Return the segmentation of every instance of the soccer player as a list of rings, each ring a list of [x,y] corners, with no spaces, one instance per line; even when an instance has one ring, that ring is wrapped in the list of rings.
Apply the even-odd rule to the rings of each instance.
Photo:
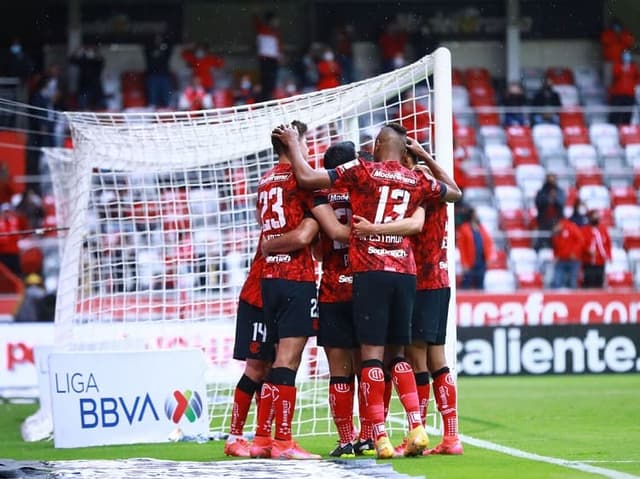
[[[267,338],[267,325],[263,317],[263,305],[260,284],[265,258],[261,251],[272,252],[276,251],[284,253],[297,250],[309,245],[318,233],[318,224],[313,218],[305,218],[296,229],[271,240],[259,241],[255,255],[246,279],[240,292],[237,313],[235,340],[233,357],[237,360],[245,361],[245,370],[237,384],[234,393],[234,400],[229,435],[223,451],[227,456],[242,457],[250,457],[250,445],[243,437],[243,431],[253,396],[258,392],[270,369],[275,356],[274,344],[264,344]],[[255,401],[259,400],[258,393]]]
[[[415,380],[412,368],[401,355],[403,345],[411,344],[411,318],[416,287],[415,264],[409,238],[402,235],[350,235],[349,258],[353,273],[353,305],[357,339],[360,344],[362,361],[361,372],[361,387],[367,408],[366,414],[373,426],[377,456],[382,459],[394,457],[394,449],[390,442],[384,426],[384,365],[385,345],[394,358],[389,365],[394,384],[407,415],[410,427],[405,455],[419,455],[428,445],[428,439],[421,420]],[[331,170],[311,168],[305,161],[297,141],[295,130],[287,126],[276,127],[272,135],[287,145],[292,168],[299,185],[304,188],[345,187],[349,192],[353,213],[376,223],[390,222],[412,215],[419,204],[459,200],[461,196],[459,189],[449,188],[443,183],[402,166],[400,162],[406,154],[406,130],[397,124],[388,124],[378,133],[374,150],[375,163],[354,160]]]
[[[262,270],[261,286],[267,342],[278,342],[275,361],[262,387],[258,410],[256,435],[250,450],[251,457],[268,457],[284,459],[320,459],[319,455],[312,454],[299,447],[292,438],[291,427],[295,407],[296,395],[295,381],[303,350],[308,338],[315,334],[313,318],[317,309],[316,289],[313,260],[310,247],[306,246],[294,252],[270,254],[265,259]],[[278,163],[261,178],[258,185],[258,214],[264,240],[275,238],[296,228],[311,208],[312,194],[298,188],[291,164],[291,148],[286,148],[279,138],[272,136],[272,145],[278,157]],[[305,162],[308,150],[305,135],[307,129],[306,124],[296,121],[292,123],[291,131],[295,136],[295,150]],[[275,419],[275,438],[271,438],[272,420]]]
[[[433,379],[433,389],[437,406],[442,418],[444,430],[442,443],[424,453],[428,454],[446,454],[459,455],[463,453],[463,448],[458,436],[457,405],[457,392],[455,382],[447,365],[445,353],[445,343],[450,296],[447,253],[447,208],[444,202],[426,209],[424,225],[420,234],[410,237],[416,261],[417,271],[417,290],[412,319],[412,345],[405,347],[405,354],[414,369],[420,405],[422,423],[426,423],[427,408],[429,399],[429,370]],[[428,172],[451,188],[457,188],[455,181],[441,168],[416,140],[409,138],[408,149],[410,153],[405,159],[405,165],[410,168],[426,168]],[[361,218],[354,218],[354,232],[362,234],[396,234],[402,231],[403,224],[399,222],[380,225],[374,225]],[[403,455],[406,447],[406,440],[396,448],[396,455]]]

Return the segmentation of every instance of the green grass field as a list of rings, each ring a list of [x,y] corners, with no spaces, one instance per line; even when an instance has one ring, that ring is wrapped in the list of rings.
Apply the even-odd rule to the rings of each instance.
[[[608,470],[606,477],[623,478],[640,475],[640,375],[594,375],[588,376],[511,377],[499,378],[459,378],[460,431],[470,441],[465,444],[465,455],[460,457],[435,456],[392,460],[394,469],[412,476],[421,476],[437,479],[475,478],[564,479],[598,477],[594,474],[556,464],[549,464],[532,458],[520,457],[472,445],[478,440],[532,454],[571,461]],[[193,461],[212,461],[229,460],[222,453],[223,441],[212,441],[206,444],[187,443],[115,446],[74,449],[54,449],[51,442],[26,444],[21,440],[19,430],[22,420],[36,409],[34,405],[0,404],[0,458],[27,460],[115,459],[139,457]],[[325,455],[333,448],[335,438],[330,436],[300,439],[302,446]],[[401,437],[392,437],[395,444]],[[432,444],[440,438],[432,437]]]

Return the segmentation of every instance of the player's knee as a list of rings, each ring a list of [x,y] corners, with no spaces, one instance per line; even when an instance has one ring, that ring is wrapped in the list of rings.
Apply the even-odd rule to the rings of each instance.
[[[261,382],[265,380],[269,372],[271,367],[270,363],[265,361],[255,360],[247,360],[245,367],[245,375],[255,382]]]

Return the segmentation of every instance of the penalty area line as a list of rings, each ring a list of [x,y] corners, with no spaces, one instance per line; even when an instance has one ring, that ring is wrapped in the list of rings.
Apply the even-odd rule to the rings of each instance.
[[[572,461],[564,459],[540,455],[505,446],[488,441],[471,437],[460,433],[460,438],[462,442],[477,447],[529,460],[547,463],[580,471],[600,475],[612,479],[640,479],[639,476],[591,465],[580,461]],[[617,462],[615,461],[605,461],[608,462]]]

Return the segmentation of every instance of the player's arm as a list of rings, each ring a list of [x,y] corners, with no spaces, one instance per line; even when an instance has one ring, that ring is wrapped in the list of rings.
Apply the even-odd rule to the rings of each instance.
[[[275,238],[267,240],[263,238],[261,245],[261,250],[264,256],[276,253],[284,253],[296,251],[310,244],[318,233],[319,229],[318,223],[314,218],[306,217],[301,222],[295,229]]]
[[[287,147],[289,159],[298,184],[301,188],[310,189],[318,189],[330,187],[332,183],[331,177],[328,171],[322,168],[318,169],[313,169],[304,158],[299,145],[299,135],[297,130],[289,126],[282,125],[273,130],[272,135],[283,143]]]
[[[446,191],[442,199],[447,202],[458,202],[462,197],[462,193],[455,181],[433,158],[422,146],[421,144],[414,139],[407,137],[407,149],[418,158],[424,161],[427,167],[431,170],[433,177],[442,183],[446,186]]]
[[[322,230],[331,240],[348,243],[351,229],[346,225],[341,223],[338,219],[332,207],[328,204],[320,204],[313,207],[312,214],[319,223]]]
[[[416,210],[411,217],[386,223],[379,223],[381,224],[372,223],[364,217],[354,215],[352,219],[352,229],[355,235],[378,234],[388,234],[408,236],[420,233],[424,225],[425,215],[425,211],[424,207],[420,206]]]

